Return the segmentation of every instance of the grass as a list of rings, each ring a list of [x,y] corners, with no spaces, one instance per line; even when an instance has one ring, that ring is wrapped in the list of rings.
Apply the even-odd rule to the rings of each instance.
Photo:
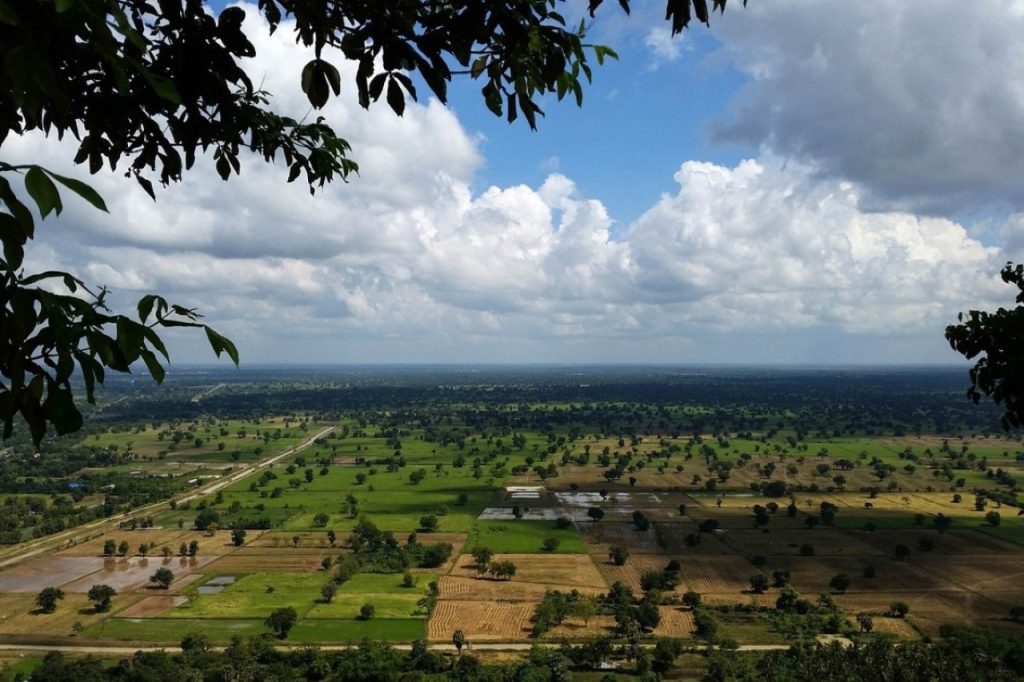
[[[168,618],[115,618],[105,620],[87,629],[84,634],[88,638],[175,643],[179,642],[188,634],[194,632],[203,632],[215,642],[228,642],[233,636],[248,637],[256,636],[270,631],[265,626],[262,619],[207,619],[203,620]]]
[[[264,618],[277,608],[294,606],[300,615],[308,611],[319,597],[321,588],[328,578],[322,573],[308,575],[289,573],[253,573],[241,577],[218,594],[195,595],[188,603],[178,607],[167,614],[169,618],[191,619],[196,618],[232,618],[236,619],[255,618]]]
[[[403,642],[426,638],[426,619],[375,619],[366,621],[342,620],[318,620],[308,619],[300,621],[290,633],[287,641],[296,642],[356,642],[365,639]]]
[[[555,553],[586,553],[587,549],[574,526],[564,529],[557,529],[552,521],[526,521],[522,520],[504,521],[478,520],[473,528],[465,547],[486,546],[496,553],[541,553],[542,544],[546,538],[554,538],[560,541]]]
[[[202,632],[216,643],[227,643],[233,636],[248,637],[256,636],[270,632],[261,619],[237,619],[111,618],[86,630],[84,635],[91,638],[166,643],[178,643],[191,632]],[[376,640],[407,641],[423,638],[426,632],[426,619],[372,619],[367,621],[306,619],[298,622],[289,634],[287,642],[310,643],[353,642],[368,638]]]

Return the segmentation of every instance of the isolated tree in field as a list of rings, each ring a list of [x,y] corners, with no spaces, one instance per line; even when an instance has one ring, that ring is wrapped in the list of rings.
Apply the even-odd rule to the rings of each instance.
[[[188,549],[188,556],[193,557],[197,555],[199,550],[199,543],[196,539],[189,542]]]
[[[104,542],[103,549],[102,553],[106,556],[111,556],[117,551],[117,544],[113,539],[109,539]]]
[[[475,570],[480,574],[484,574],[488,569],[489,564],[493,556],[493,551],[487,547],[478,547],[473,549],[471,554],[474,560]]]
[[[492,561],[489,566],[488,573],[494,578],[502,580],[508,580],[515,576],[517,572],[517,568],[514,562],[506,560],[504,561]]]
[[[369,620],[373,618],[375,614],[375,606],[371,603],[364,603],[360,608],[358,618],[360,620]]]
[[[628,559],[630,554],[627,548],[620,546],[614,546],[610,548],[608,556],[613,563],[617,566],[621,566],[625,564]]]
[[[53,613],[56,609],[58,602],[63,599],[65,595],[63,591],[55,587],[46,587],[37,594],[35,602],[39,609],[45,613]]]
[[[856,616],[856,618],[858,625],[863,633],[870,633],[873,629],[873,620],[868,614],[861,613]]]
[[[92,586],[87,593],[87,597],[89,601],[93,602],[95,612],[104,612],[108,611],[111,605],[112,599],[117,593],[115,589],[108,585],[103,584]]]
[[[321,567],[324,571],[328,571],[333,563],[331,557],[324,557],[321,561]]]
[[[894,555],[897,560],[902,560],[906,559],[910,555],[910,551],[908,546],[904,544],[897,544],[894,549]]]
[[[231,531],[231,536],[232,542],[234,546],[239,547],[243,545],[247,535],[247,531],[241,527],[237,527]]]
[[[130,547],[129,543],[126,540],[119,543],[118,548],[118,554],[122,557],[126,557],[129,551]]]
[[[315,515],[313,519],[313,523],[315,527],[320,528],[325,528],[329,522],[330,518],[328,514],[321,512]]]
[[[156,570],[150,578],[150,582],[154,583],[161,589],[168,589],[174,578],[173,572],[169,569],[165,567],[161,567]]]
[[[403,588],[411,588],[415,587],[416,583],[416,577],[411,571],[407,570],[403,574],[403,578],[401,584]]]
[[[272,630],[279,639],[285,639],[297,621],[298,617],[296,610],[293,607],[289,606],[275,609],[265,620],[265,625]]]
[[[682,597],[682,601],[683,605],[688,607],[691,609],[695,609],[701,606],[701,596],[698,592],[691,590],[687,590]]]
[[[890,615],[897,618],[903,618],[909,613],[910,607],[906,602],[900,601],[895,601],[890,604],[889,611]]]
[[[337,586],[333,581],[329,581],[322,586],[320,593],[322,603],[330,604],[337,592]]]
[[[209,638],[205,633],[195,631],[187,634],[180,642],[180,648],[184,654],[202,654],[210,651],[212,647],[212,643]]]
[[[293,545],[293,547],[297,548],[300,544],[301,538],[299,535],[296,535],[292,536],[291,541]]]
[[[587,512],[588,517],[595,521],[599,521],[603,519],[605,515],[604,510],[599,507],[589,507]]]
[[[419,523],[419,528],[425,532],[435,532],[438,528],[438,520],[436,516],[432,515],[427,515],[420,518]]]
[[[848,575],[840,573],[835,575],[830,579],[829,586],[834,592],[845,593],[851,584],[851,580]]]
[[[999,512],[994,511],[990,511],[985,515],[985,519],[987,524],[993,527],[999,526],[1001,521],[1001,517]]]
[[[196,530],[204,531],[208,531],[211,525],[215,526],[220,520],[220,513],[216,510],[211,508],[207,508],[199,511],[195,519],[194,526]]]
[[[411,485],[417,485],[422,482],[425,478],[427,473],[425,469],[419,468],[410,473],[408,478]]]
[[[772,571],[773,586],[777,588],[783,587],[789,583],[792,575],[788,569],[777,569]]]
[[[467,641],[464,631],[460,629],[454,631],[452,638],[452,642],[456,649],[458,654],[461,655],[462,648],[464,647]]]
[[[542,551],[550,553],[556,551],[560,544],[559,538],[549,537],[544,539],[541,547]]]
[[[757,573],[750,576],[749,581],[753,592],[760,594],[769,588],[769,579],[764,573]]]
[[[332,529],[328,530],[326,536],[330,545],[333,547],[336,543],[337,535],[335,531]]]

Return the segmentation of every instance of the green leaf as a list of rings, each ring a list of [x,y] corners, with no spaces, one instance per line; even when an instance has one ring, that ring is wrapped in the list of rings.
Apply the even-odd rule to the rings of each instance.
[[[232,341],[218,333],[208,326],[204,325],[203,326],[210,344],[216,355],[219,358],[222,352],[226,353],[237,367],[239,363],[239,358],[237,349]]]
[[[143,350],[140,354],[142,359],[146,365],[149,372],[154,380],[159,384],[164,380],[165,374],[165,370],[156,357],[150,350]]]
[[[32,166],[25,175],[25,187],[37,206],[41,215],[45,219],[52,211],[59,215],[63,209],[58,190],[55,185],[41,168],[37,166]]]
[[[150,315],[155,304],[160,297],[153,295],[146,295],[139,300],[137,307],[139,318],[141,322],[145,323]]]
[[[124,316],[118,316],[116,324],[117,334],[117,343],[126,363],[130,364],[138,358],[140,353],[144,348],[145,330],[144,326]]]
[[[81,414],[75,404],[71,391],[62,388],[50,381],[46,399],[42,405],[46,417],[54,426],[59,436],[76,431],[81,428],[83,422]]]
[[[24,244],[26,240],[32,238],[34,234],[34,219],[31,212],[18,198],[15,194],[8,181],[4,178],[0,176],[0,198],[7,206],[11,214],[21,228],[22,237],[20,242]]]
[[[79,196],[84,199],[96,208],[105,212],[109,212],[102,197],[89,185],[79,180],[54,173],[52,171],[46,170],[45,172],[51,177],[56,180]]]
[[[327,62],[322,62],[325,76],[330,85],[333,92],[336,96],[340,94],[341,84],[340,74],[337,68]]]
[[[393,77],[388,81],[387,96],[387,100],[389,105],[397,116],[402,116],[405,108],[405,97],[397,80]]]
[[[8,25],[15,26],[20,25],[20,18],[16,11],[9,4],[3,0],[0,0],[0,22]]]
[[[55,5],[57,13],[65,13],[71,9],[77,4],[77,0],[56,0]]]

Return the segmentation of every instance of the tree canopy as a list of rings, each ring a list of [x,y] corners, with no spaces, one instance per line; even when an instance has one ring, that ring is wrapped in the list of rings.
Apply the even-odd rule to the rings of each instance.
[[[274,112],[268,94],[251,81],[243,65],[256,51],[243,29],[247,11],[233,6],[216,13],[199,0],[45,0],[29,3],[0,2],[0,151],[11,136],[35,131],[78,141],[74,161],[95,173],[104,167],[125,172],[155,199],[155,185],[176,182],[202,158],[208,158],[224,180],[240,172],[242,161],[253,157],[285,165],[288,183],[302,178],[311,191],[359,170],[348,143],[321,117],[302,121]],[[418,99],[417,78],[443,103],[452,78],[465,75],[482,83],[481,94],[487,109],[511,122],[522,116],[532,129],[543,112],[537,101],[549,94],[583,103],[583,86],[592,76],[591,58],[599,64],[616,53],[609,47],[585,43],[587,21],[571,26],[560,12],[566,0],[462,0],[448,3],[367,1],[323,3],[294,0],[259,0],[258,9],[272,33],[286,26],[312,55],[297,76],[312,107],[319,109],[342,90],[338,60],[355,62],[356,97],[364,108],[383,98],[396,115],[403,115],[407,98]],[[226,353],[237,365],[239,356],[232,342],[204,324],[196,310],[148,295],[138,303],[137,320],[108,310],[106,288],[92,288],[69,272],[24,273],[24,249],[35,233],[34,215],[13,182],[19,175],[41,218],[62,212],[61,186],[105,212],[104,199],[85,183],[33,164],[15,165],[0,161],[0,278],[0,418],[9,437],[17,414],[25,420],[37,445],[51,425],[59,434],[77,430],[82,422],[71,381],[76,368],[84,382],[87,401],[94,402],[95,385],[104,381],[106,369],[125,373],[139,360],[159,383],[169,356],[156,327],[187,326],[203,329],[215,354]],[[712,10],[725,10],[726,0],[667,0],[666,15],[674,35],[696,20],[707,23]],[[588,11],[593,17],[603,0],[589,0]],[[630,0],[617,0],[623,11],[630,12]]]
[[[959,315],[959,324],[947,326],[946,337],[953,349],[962,354],[969,360],[977,359],[969,373],[971,384],[966,393],[975,404],[984,396],[989,396],[1005,409],[1001,419],[1003,427],[1007,429],[1020,427],[1024,422],[1024,265],[1010,262],[1001,271],[1002,280],[1017,287],[1019,291],[1015,299],[1017,306],[1011,309],[1000,308],[994,312],[974,310]]]

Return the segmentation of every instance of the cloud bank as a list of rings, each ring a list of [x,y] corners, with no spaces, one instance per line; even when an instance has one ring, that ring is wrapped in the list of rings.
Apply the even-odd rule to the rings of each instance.
[[[150,291],[201,309],[210,323],[236,340],[249,361],[475,361],[766,362],[807,358],[800,345],[833,338],[820,361],[864,360],[856,345],[883,350],[876,359],[950,360],[940,332],[960,309],[999,304],[1007,295],[994,276],[1006,252],[980,240],[943,207],[953,199],[1017,202],[1017,184],[974,159],[987,155],[1011,171],[1024,159],[1006,133],[1023,89],[972,80],[955,108],[952,89],[936,82],[943,68],[917,57],[926,45],[889,46],[895,27],[877,26],[882,35],[846,36],[843,21],[827,32],[814,3],[792,0],[730,13],[722,49],[754,77],[733,119],[716,134],[757,143],[763,151],[736,165],[681,160],[674,191],[664,195],[631,225],[616,227],[599,198],[582,196],[570,178],[554,172],[541,184],[471,189],[481,162],[477,139],[437,102],[410,105],[401,119],[381,105],[363,112],[349,96],[331,101],[324,115],[351,143],[362,172],[348,184],[336,183],[311,198],[304,186],[284,184],[286,169],[251,161],[229,183],[218,180],[211,165],[200,163],[184,182],[160,192],[156,204],[119,174],[101,174],[91,179],[111,207],[110,217],[75,203],[58,222],[47,221],[31,257],[35,265],[66,268],[114,290],[121,304]],[[309,112],[297,78],[306,58],[281,29],[273,39],[260,29],[252,32],[258,55],[248,71],[272,93],[275,107],[299,118]],[[5,144],[5,153],[71,173],[69,146],[32,137]],[[911,2],[894,9],[893,26],[930,18],[939,37],[949,34],[931,4]],[[977,21],[965,23],[971,50],[948,60],[981,60],[979,41],[997,3],[981,1]],[[875,16],[866,3],[840,3],[846,21],[874,29]],[[175,337],[176,360],[208,360],[199,342]],[[1006,117],[983,127],[971,122],[983,105]],[[998,39],[984,47],[1016,60],[1016,47]],[[854,80],[867,82],[867,96],[844,95]],[[1016,221],[999,221],[1000,228],[1016,234]],[[892,351],[906,342],[913,352]]]

